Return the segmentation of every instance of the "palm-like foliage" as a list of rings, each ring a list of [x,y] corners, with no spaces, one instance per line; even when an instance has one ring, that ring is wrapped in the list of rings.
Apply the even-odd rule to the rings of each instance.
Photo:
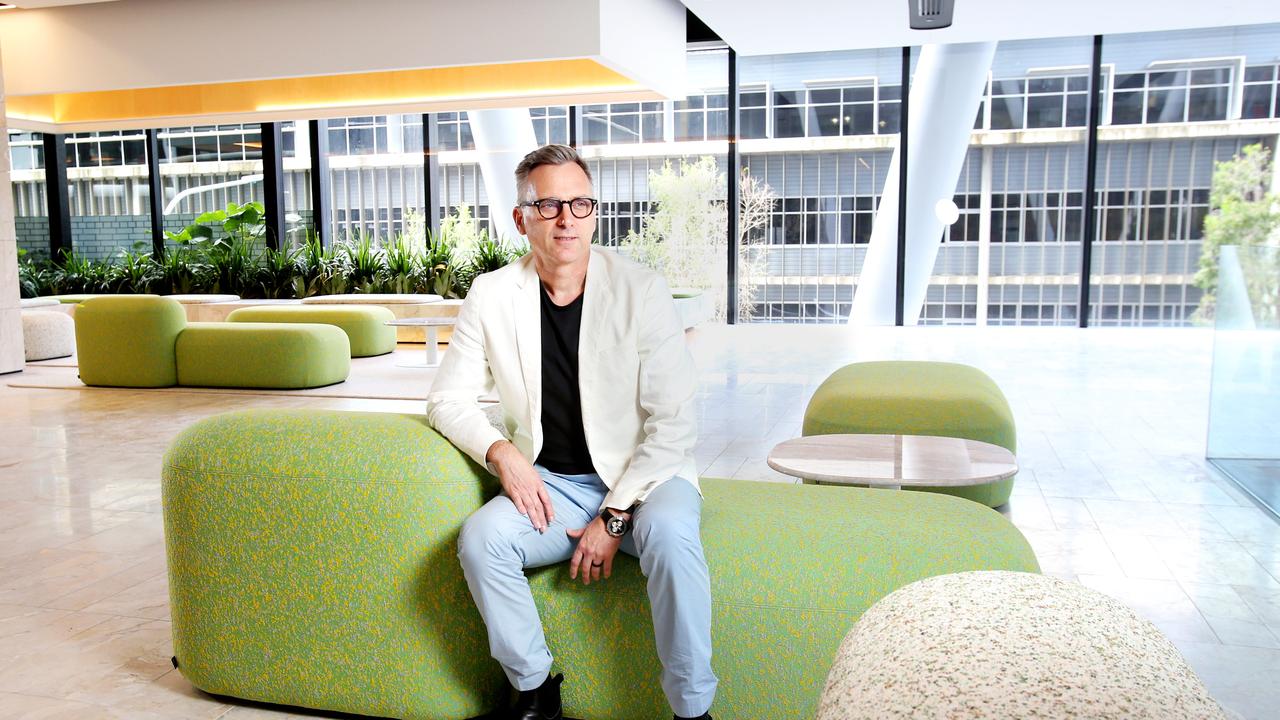
[[[347,263],[347,277],[349,289],[357,293],[371,293],[379,291],[379,284],[385,263],[385,255],[372,236],[362,232],[354,240],[342,244],[341,248]]]
[[[285,298],[358,292],[425,293],[462,298],[476,275],[494,270],[519,257],[522,250],[490,238],[484,230],[475,231],[479,241],[467,234],[470,251],[460,251],[452,234],[463,222],[446,223],[438,235],[416,227],[413,234],[401,234],[384,249],[373,236],[362,234],[326,248],[312,232],[300,247],[275,250],[265,247],[262,207],[256,202],[203,214],[180,232],[166,232],[167,243],[163,254],[154,258],[141,243],[110,261],[97,261],[73,252],[64,253],[56,263],[19,257],[20,290],[25,297],[67,293],[234,293],[246,298]]]
[[[151,293],[162,277],[160,266],[152,260],[151,253],[141,250],[138,243],[133,251],[122,250],[119,263],[109,266],[109,288],[112,293]]]

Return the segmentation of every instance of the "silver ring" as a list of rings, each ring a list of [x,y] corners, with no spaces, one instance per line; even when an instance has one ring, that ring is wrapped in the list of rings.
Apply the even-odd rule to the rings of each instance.
[[[591,566],[594,567],[603,567],[604,562],[599,562],[601,563],[592,563]]]

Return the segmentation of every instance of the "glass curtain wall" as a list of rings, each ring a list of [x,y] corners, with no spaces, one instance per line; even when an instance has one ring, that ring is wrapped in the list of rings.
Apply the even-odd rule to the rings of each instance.
[[[670,101],[582,106],[579,132],[581,151],[591,168],[599,201],[597,242],[660,271],[674,291],[691,296],[681,301],[693,315],[724,322],[727,304],[727,201],[728,51],[721,46],[690,49],[687,68],[690,96]],[[753,276],[743,275],[740,265],[739,307],[752,310],[751,293],[757,284]]]
[[[175,127],[159,129],[161,187],[164,193],[163,224],[165,231],[178,233],[202,213],[226,208],[229,203],[243,204],[252,201],[263,202],[263,175],[261,126],[254,123]]]
[[[8,138],[10,153],[11,175],[17,242],[17,247],[26,252],[26,257],[34,259],[49,257],[49,234],[44,164],[43,133],[11,129]]]
[[[954,199],[960,219],[945,231],[921,323],[1016,325],[1074,325],[1078,303],[1085,175],[1089,69],[1092,55],[1092,37],[1005,41],[998,45]]]
[[[422,114],[397,114],[393,115],[361,116],[320,121],[327,135],[332,198],[329,221],[333,237],[340,242],[364,236],[384,241],[404,232],[416,220],[420,224],[425,212],[424,204]],[[447,131],[442,125],[442,135],[456,131],[452,125]]]
[[[745,202],[752,203],[748,189],[752,184],[764,222],[741,221],[745,232],[739,262],[739,277],[755,282],[752,313],[742,321],[769,322],[836,323],[847,321],[870,238],[873,221],[899,133],[901,93],[901,49],[891,49],[749,57],[740,59],[740,127]]]
[[[1221,247],[1214,311],[1215,327],[1207,458],[1274,513],[1280,517],[1280,450],[1274,440],[1280,432],[1280,248],[1264,246],[1231,246]]]
[[[1205,290],[1196,283],[1214,167],[1254,143],[1275,147],[1276,80],[1280,25],[1269,25],[1106,36],[1102,60],[1110,78],[1111,102],[1105,114],[1098,155],[1097,231],[1092,252],[1090,325],[1181,325],[1191,323]]]
[[[77,133],[67,136],[65,144],[73,249],[77,255],[94,260],[115,259],[125,252],[148,253],[152,250],[149,204],[150,197],[145,132],[141,130]]]
[[[311,194],[311,164],[308,120],[281,122],[281,145],[284,176],[282,180],[284,193],[285,237],[280,247],[303,245],[314,230],[316,219],[314,215]]]

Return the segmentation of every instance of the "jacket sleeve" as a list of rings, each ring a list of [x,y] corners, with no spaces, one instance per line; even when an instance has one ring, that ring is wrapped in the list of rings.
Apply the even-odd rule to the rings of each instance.
[[[645,311],[637,339],[639,358],[638,404],[647,416],[643,425],[644,437],[622,476],[605,498],[603,506],[624,509],[643,499],[657,486],[675,476],[683,468],[697,441],[695,399],[697,374],[669,288],[661,277],[655,276],[646,290],[642,307]]]
[[[493,427],[479,405],[478,399],[494,390],[494,381],[488,361],[482,321],[485,279],[478,277],[462,306],[449,345],[427,397],[427,419],[432,426],[484,468],[488,449],[495,442],[506,439],[502,433]]]

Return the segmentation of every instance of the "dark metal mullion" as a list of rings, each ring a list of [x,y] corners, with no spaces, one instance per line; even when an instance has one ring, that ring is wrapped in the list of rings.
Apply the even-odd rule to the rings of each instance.
[[[726,203],[727,221],[727,277],[726,322],[731,325],[737,323],[739,314],[738,299],[739,207],[741,172],[741,163],[738,147],[739,76],[736,51],[730,46],[728,55],[727,159],[727,199]]]
[[[265,238],[267,246],[278,251],[285,236],[284,203],[284,177],[280,123],[261,123],[262,156],[264,181],[264,210]]]
[[[422,117],[422,142],[424,158],[424,211],[427,230],[433,237],[439,234],[441,201],[440,192],[441,185],[439,159],[440,141],[436,114],[424,113]]]
[[[73,251],[66,159],[66,136],[61,134],[45,133],[43,139],[46,181],[46,199],[49,222],[49,246],[51,258],[56,262],[61,262],[64,252],[69,253]]]
[[[1077,327],[1088,328],[1090,307],[1092,251],[1092,244],[1096,229],[1096,210],[1097,138],[1101,107],[1101,66],[1103,35],[1094,35],[1090,74],[1088,126],[1086,136],[1086,174],[1083,201],[1083,225],[1081,243],[1081,263],[1077,315]]]
[[[332,241],[332,233],[329,225],[332,203],[327,120],[310,120],[308,126],[311,172],[310,185],[312,200],[312,222],[315,235],[321,246],[328,246]]]
[[[903,46],[901,57],[900,119],[899,140],[899,151],[897,239],[895,295],[895,326],[903,326],[905,321],[905,289],[907,237],[908,144],[909,98],[909,88],[911,76],[911,46]]]
[[[160,158],[162,146],[158,138],[158,129],[146,129],[146,147],[148,171],[148,184],[150,196],[149,207],[152,238],[152,255],[158,259],[163,257],[165,251],[164,222],[164,196],[163,187],[160,171]]]
[[[578,148],[578,106],[569,104],[568,109],[567,125],[568,129],[568,146]]]

